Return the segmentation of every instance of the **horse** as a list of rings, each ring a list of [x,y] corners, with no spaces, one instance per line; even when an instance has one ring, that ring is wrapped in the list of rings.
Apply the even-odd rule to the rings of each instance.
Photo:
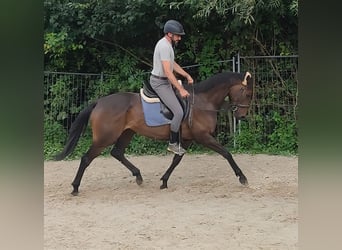
[[[78,195],[82,177],[86,169],[95,158],[108,146],[112,146],[110,154],[127,168],[135,178],[138,185],[144,183],[140,170],[125,157],[125,151],[135,134],[158,140],[169,140],[169,124],[158,126],[150,126],[145,123],[141,97],[141,93],[129,92],[119,92],[99,98],[80,112],[71,126],[66,143],[62,151],[54,157],[56,161],[62,160],[73,152],[80,137],[90,122],[92,133],[92,144],[81,158],[78,170],[72,184],[73,188],[72,195]],[[252,99],[254,86],[253,79],[250,73],[223,72],[214,75],[200,82],[191,85],[183,84],[190,94],[189,100],[191,104],[188,118],[183,120],[181,125],[182,145],[186,150],[194,142],[202,145],[218,153],[227,160],[242,185],[248,185],[247,179],[233,158],[230,152],[214,138],[214,134],[217,122],[217,114],[228,96],[229,106],[237,120],[246,119]],[[168,188],[168,181],[170,176],[184,156],[175,154],[169,167],[161,178],[162,183],[160,189]]]

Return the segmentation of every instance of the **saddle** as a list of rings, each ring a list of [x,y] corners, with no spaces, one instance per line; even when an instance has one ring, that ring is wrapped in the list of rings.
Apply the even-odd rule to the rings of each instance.
[[[153,89],[150,84],[149,81],[145,81],[141,90],[140,93],[142,97],[146,102],[153,103],[160,102],[160,113],[164,115],[163,116],[169,120],[173,119],[173,114],[169,108],[164,104],[157,94]],[[182,121],[183,121],[189,116],[190,110],[190,103],[188,98],[185,98],[185,99],[180,96],[178,92],[176,92],[176,96],[183,110],[183,116]]]

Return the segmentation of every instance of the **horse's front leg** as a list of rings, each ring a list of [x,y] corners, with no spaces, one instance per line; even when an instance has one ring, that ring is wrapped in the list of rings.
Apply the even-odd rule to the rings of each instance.
[[[180,155],[175,154],[174,156],[171,164],[165,173],[161,178],[162,184],[160,187],[160,189],[164,189],[169,187],[168,186],[167,183],[170,176],[173,171],[183,158],[184,154],[180,156]],[[191,142],[192,141],[187,141],[183,143],[183,147],[186,149],[190,146]]]
[[[213,150],[223,156],[228,161],[236,175],[239,179],[240,183],[244,185],[248,185],[248,182],[246,177],[233,158],[230,152],[223,147],[216,139],[209,134],[205,136],[201,135],[203,136],[195,141]]]
[[[175,168],[180,162],[184,154],[182,155],[175,154],[173,158],[173,160],[170,166],[165,173],[161,178],[162,184],[160,187],[160,189],[163,189],[168,188],[167,183],[169,178],[171,174]]]

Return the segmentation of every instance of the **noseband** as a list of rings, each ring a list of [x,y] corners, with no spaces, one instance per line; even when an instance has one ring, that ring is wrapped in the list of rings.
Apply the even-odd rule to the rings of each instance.
[[[232,112],[236,112],[238,109],[239,108],[249,108],[250,106],[251,105],[237,104],[232,104],[231,103],[230,108]]]

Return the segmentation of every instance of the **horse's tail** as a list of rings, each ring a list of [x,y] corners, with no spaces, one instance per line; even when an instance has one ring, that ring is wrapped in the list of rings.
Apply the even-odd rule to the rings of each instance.
[[[90,105],[81,111],[74,122],[73,122],[69,132],[69,135],[65,146],[62,152],[58,154],[53,158],[58,161],[63,159],[73,152],[77,144],[82,133],[83,132],[84,132],[89,120],[91,112],[96,105],[97,103],[95,102]]]

